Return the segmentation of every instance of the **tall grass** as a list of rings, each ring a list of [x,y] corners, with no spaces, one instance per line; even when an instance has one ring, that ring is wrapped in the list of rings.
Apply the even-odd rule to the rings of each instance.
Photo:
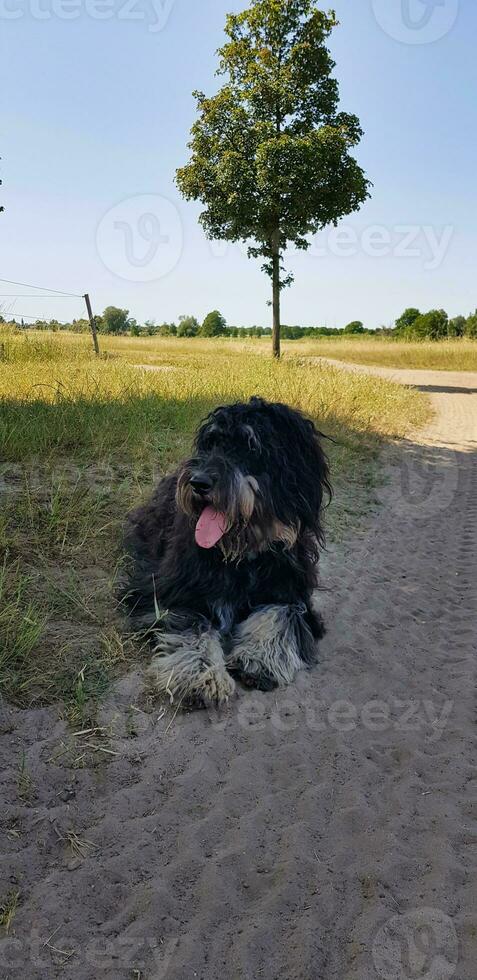
[[[30,595],[30,585],[28,577],[20,573],[18,561],[9,566],[7,553],[5,554],[0,569],[0,688],[8,694],[12,691],[18,692],[22,687],[30,668],[30,660],[42,634],[44,626],[44,621],[40,610]]]
[[[54,336],[55,358],[37,358],[37,348],[23,337],[10,339],[12,361],[0,364],[0,439],[4,459],[13,460],[63,453],[75,458],[102,459],[108,454],[142,459],[152,454],[167,461],[176,445],[178,452],[201,418],[216,405],[258,394],[268,399],[286,401],[310,414],[323,427],[333,433],[345,430],[360,434],[402,436],[411,424],[419,424],[426,415],[425,403],[418,393],[375,379],[345,373],[329,367],[308,363],[305,357],[289,356],[279,363],[243,347],[225,342],[139,341],[147,346],[139,352],[144,360],[150,354],[158,370],[144,370],[125,361],[137,356],[138,342],[108,338],[108,349],[117,355],[107,360],[97,359],[87,350],[72,346],[70,341]],[[57,355],[63,343],[63,357]]]
[[[320,354],[345,361],[391,367],[442,370],[477,371],[477,341],[465,338],[448,339],[437,341],[422,341],[400,340],[394,337],[365,335],[361,337],[317,338],[283,342],[282,347],[285,359],[293,359]],[[105,335],[99,338],[103,357],[114,357],[138,364],[179,366],[183,364],[190,365],[214,358],[218,350],[232,359],[259,354],[270,357],[270,338],[203,340],[180,340],[173,338],[141,337],[117,337]],[[64,332],[51,335],[41,331],[24,332],[0,325],[0,362],[15,363],[37,361],[60,362],[67,358],[72,361],[94,358],[90,336]]]
[[[0,325],[0,362],[6,364],[22,364],[34,362],[56,362],[64,360],[66,353],[70,359],[83,358],[88,355],[89,345],[86,337],[81,336],[50,333],[38,331],[21,332],[10,327]]]

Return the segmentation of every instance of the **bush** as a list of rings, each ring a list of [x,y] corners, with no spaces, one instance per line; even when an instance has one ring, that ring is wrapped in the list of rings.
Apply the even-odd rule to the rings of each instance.
[[[177,329],[177,337],[194,337],[198,335],[200,327],[197,319],[193,316],[181,316],[179,319],[179,325]]]
[[[343,333],[347,335],[354,335],[363,334],[366,332],[363,323],[360,321],[353,321],[347,325],[344,329]]]
[[[104,311],[100,320],[100,331],[105,334],[111,334],[118,335],[127,333],[131,325],[129,318],[129,310],[119,308],[112,306],[108,306]]]
[[[421,316],[421,312],[416,308],[407,308],[404,312],[395,322],[395,327],[398,332],[404,332],[411,328],[417,319]]]
[[[89,333],[90,329],[91,329],[89,321],[83,318],[79,318],[81,319],[73,320],[71,326],[67,323],[66,327],[71,329],[75,333]]]
[[[422,314],[415,319],[413,323],[406,332],[406,335],[414,339],[427,339],[436,340],[448,336],[448,314],[443,310],[432,310],[425,314]]]
[[[207,315],[199,331],[199,335],[203,337],[207,337],[222,336],[227,333],[226,326],[226,320],[218,310],[215,310]]]
[[[158,336],[162,337],[166,337],[175,336],[177,333],[177,328],[175,323],[169,323],[165,322],[158,326],[156,332]]]
[[[457,316],[450,320],[449,319],[448,328],[448,337],[460,337],[464,336],[466,327],[466,318],[463,316]]]

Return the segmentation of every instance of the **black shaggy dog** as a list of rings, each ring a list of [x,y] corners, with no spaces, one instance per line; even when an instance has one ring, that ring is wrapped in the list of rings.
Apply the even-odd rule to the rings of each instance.
[[[324,633],[321,617],[312,610],[311,597],[317,583],[317,563],[323,535],[320,517],[324,492],[330,492],[327,461],[321,447],[319,434],[310,420],[283,404],[272,404],[254,396],[251,401],[218,408],[203,422],[196,436],[193,456],[160,483],[151,501],[129,516],[125,545],[131,557],[130,578],[123,598],[137,627],[150,629],[155,648],[151,669],[156,687],[183,703],[202,705],[225,702],[234,691],[234,678],[265,691],[291,682],[299,669],[314,662],[316,642]]]

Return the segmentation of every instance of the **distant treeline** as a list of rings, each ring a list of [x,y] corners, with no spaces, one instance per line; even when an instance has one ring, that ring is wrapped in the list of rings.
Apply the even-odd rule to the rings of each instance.
[[[317,337],[345,337],[365,335],[415,340],[435,340],[460,337],[477,338],[477,312],[468,316],[449,317],[445,310],[433,310],[423,313],[416,308],[408,308],[395,322],[394,327],[382,327],[376,330],[367,329],[362,321],[356,320],[341,328],[318,327],[282,326],[281,334],[284,339],[296,340]],[[271,328],[261,326],[245,327],[229,326],[220,311],[210,312],[201,324],[193,315],[179,317],[178,322],[156,324],[153,320],[141,325],[130,315],[128,310],[109,306],[95,320],[98,332],[104,334],[143,337],[151,336],[189,338],[199,337],[204,338],[217,337],[250,338],[271,336]],[[7,320],[0,316],[0,324],[5,324],[16,328],[57,331],[64,330],[85,334],[91,329],[87,319],[77,319],[67,323],[61,323],[56,320],[38,320],[27,324],[14,318]]]

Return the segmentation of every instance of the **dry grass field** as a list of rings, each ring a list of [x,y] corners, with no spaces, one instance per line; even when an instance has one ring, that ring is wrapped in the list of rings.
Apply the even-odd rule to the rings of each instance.
[[[283,341],[282,348],[285,360],[321,356],[354,363],[397,368],[411,368],[427,370],[477,371],[477,342],[467,339],[409,342],[380,337],[375,339],[364,336],[347,339],[324,338],[295,341]],[[169,353],[175,362],[196,353],[211,351],[210,341],[193,340],[186,346],[174,339],[101,337],[102,349],[124,356],[134,363],[161,364]],[[246,341],[229,339],[211,342],[224,352],[237,353],[248,352],[270,356],[270,337]]]
[[[430,411],[424,395],[375,378],[353,375],[305,361],[309,345],[287,344],[284,361],[274,364],[264,343],[102,338],[103,355],[99,360],[91,353],[89,338],[65,334],[2,334],[0,369],[0,686],[9,699],[23,705],[61,700],[66,714],[75,722],[88,721],[96,698],[104,691],[111,678],[125,669],[139,651],[126,636],[115,606],[114,589],[121,563],[121,525],[126,512],[188,449],[195,426],[215,405],[259,394],[270,399],[286,401],[308,412],[334,441],[328,444],[337,496],[329,512],[329,534],[336,539],[355,526],[373,498],[377,451],[383,439],[399,437],[425,421]],[[140,364],[154,366],[157,370],[141,369]]]
[[[386,367],[430,370],[477,371],[477,342],[473,340],[461,339],[437,341],[408,342],[382,338],[372,338],[365,336],[352,339],[330,339],[289,342],[285,346],[286,351],[290,353],[294,350],[305,355],[323,356],[353,363]]]

